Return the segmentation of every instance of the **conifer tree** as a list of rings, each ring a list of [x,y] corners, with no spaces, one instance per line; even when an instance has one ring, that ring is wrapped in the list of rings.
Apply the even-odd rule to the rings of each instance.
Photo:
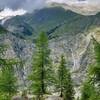
[[[81,100],[100,100],[100,44],[96,41],[94,37],[93,36],[94,48],[95,57],[95,61],[91,66],[90,65],[87,73],[87,77],[86,82],[84,82],[81,93],[82,95],[81,96]]]
[[[92,82],[93,80],[91,82],[91,78],[89,77],[88,76],[85,82],[84,81],[81,91],[81,99],[79,100],[100,100],[100,93],[98,91],[97,86],[96,88],[94,82]]]
[[[0,100],[11,100],[12,95],[16,92],[17,89],[16,84],[16,80],[14,72],[14,69],[13,64],[14,66],[17,62],[13,59],[10,60],[3,58],[4,53],[6,50],[7,46],[2,44],[0,44]]]
[[[98,84],[99,87],[100,85],[100,43],[95,40],[95,38],[93,38],[94,46],[95,60],[94,64],[92,64],[89,70],[89,75],[91,76],[93,77],[91,77],[93,82],[96,84]],[[100,87],[99,88],[100,90]]]
[[[74,100],[74,94],[73,83],[71,77],[70,71],[66,64],[66,62],[64,57],[62,54],[60,64],[58,71],[58,84],[59,82],[58,87],[60,90],[60,96],[64,98],[64,100]]]
[[[52,69],[51,60],[49,56],[50,56],[50,50],[48,46],[48,38],[46,34],[42,32],[39,36],[36,43],[36,49],[33,56],[33,63],[32,72],[30,76],[30,80],[32,81],[31,87],[33,92],[37,95],[39,96],[43,96],[46,92],[47,87],[51,84],[52,84],[53,80]]]
[[[17,78],[15,76],[14,65],[19,63],[14,59],[8,59],[4,58],[5,54],[6,49],[7,51],[8,46],[1,43],[0,44],[0,100],[11,100],[11,97],[16,93],[17,89],[16,82],[17,82]],[[1,27],[0,28],[0,35],[3,34],[5,34],[7,31]]]
[[[95,89],[93,84],[91,84],[87,79],[83,84],[81,92],[81,100],[89,100],[94,93],[95,93]]]
[[[1,68],[0,73],[0,94],[2,94],[1,98],[3,95],[4,97],[3,98],[7,99],[6,98],[8,99],[6,100],[11,100],[11,97],[15,94],[17,90],[16,81],[17,80],[15,76],[14,70],[14,66],[13,66],[15,62],[13,61],[15,60],[6,60],[5,65]]]

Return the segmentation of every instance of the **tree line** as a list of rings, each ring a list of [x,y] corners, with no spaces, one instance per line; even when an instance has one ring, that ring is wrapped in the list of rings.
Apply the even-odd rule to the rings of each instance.
[[[63,54],[59,57],[60,59],[59,65],[56,72],[54,69],[54,65],[53,67],[52,59],[50,57],[50,53],[48,37],[43,31],[38,37],[36,41],[36,46],[35,50],[33,54],[32,65],[32,69],[29,76],[28,77],[28,81],[29,79],[30,83],[29,87],[28,87],[33,94],[36,95],[36,100],[44,100],[44,95],[48,94],[52,94],[52,92],[56,92],[55,91],[59,93],[59,97],[63,98],[63,100],[75,100],[74,95],[75,97],[75,94],[73,82],[70,71],[70,68],[69,68],[66,60],[64,54]],[[81,97],[76,99],[81,100],[100,100],[100,60],[100,45],[93,37],[94,45],[94,49],[95,59],[94,64],[89,66],[86,79],[82,85],[81,88]],[[8,59],[3,59],[2,55],[5,50],[4,49],[5,47],[1,45],[0,46],[0,100],[11,100],[12,96],[16,94],[18,89],[17,82],[17,78],[15,74],[14,66],[19,63],[21,62],[19,60],[19,62],[13,59],[7,60]]]

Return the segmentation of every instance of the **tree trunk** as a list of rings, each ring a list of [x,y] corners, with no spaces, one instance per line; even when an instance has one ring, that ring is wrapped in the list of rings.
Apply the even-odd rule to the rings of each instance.
[[[43,96],[44,93],[45,95],[45,91],[44,80],[44,53],[42,56],[42,67],[41,71],[42,69],[41,76],[41,83],[42,87],[41,85],[42,92],[41,90]],[[42,51],[42,53],[43,53],[43,52]]]
[[[61,86],[61,91],[60,96],[62,99],[63,95],[63,90]]]

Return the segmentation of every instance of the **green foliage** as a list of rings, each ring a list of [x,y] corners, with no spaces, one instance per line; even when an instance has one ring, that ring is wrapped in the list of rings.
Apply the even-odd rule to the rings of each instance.
[[[90,66],[87,74],[88,76],[86,81],[83,85],[82,92],[81,100],[100,100],[100,44],[94,39],[96,38],[93,38],[94,44],[94,49],[95,53],[94,51],[95,55],[95,60],[94,64]]]
[[[10,100],[12,96],[16,93],[17,90],[16,81],[17,80],[14,73],[14,68],[13,63],[10,62],[12,61],[6,61],[6,63],[3,67],[0,72],[0,93],[4,95],[6,95],[4,96],[9,98],[9,100]]]
[[[93,84],[88,81],[84,82],[82,89],[81,93],[82,92],[81,96],[81,100],[100,100],[100,95],[97,90],[97,88],[95,88],[94,84]]]
[[[3,93],[0,93],[0,100],[9,100],[11,99],[8,99],[8,95]]]
[[[97,86],[100,86],[100,45],[93,37],[94,41],[94,49],[95,57],[95,61],[93,65],[92,64],[89,70],[89,75],[94,83],[99,85]],[[100,90],[100,87],[99,88]]]
[[[85,82],[84,83],[82,89],[81,93],[82,92],[81,96],[81,100],[90,100],[90,98],[95,92],[95,90],[93,84],[92,84],[87,81]]]
[[[9,60],[3,58],[4,53],[6,50],[7,46],[3,45],[0,45],[0,100],[11,100],[12,95],[15,94],[17,89],[16,84],[16,80],[17,80],[14,73],[14,65],[18,63],[13,59],[9,59]]]
[[[90,100],[100,100],[100,94],[99,94],[96,92],[94,92],[89,99]]]
[[[48,86],[52,84],[53,80],[53,75],[51,74],[52,72],[52,67],[51,60],[49,56],[50,55],[50,51],[48,47],[48,38],[46,34],[45,33],[41,33],[38,38],[37,41],[36,45],[36,49],[33,56],[33,63],[32,72],[30,76],[31,77],[29,77],[32,82],[31,87],[33,92],[38,95],[42,95],[46,93],[46,90]]]
[[[66,62],[64,57],[62,54],[60,64],[58,71],[58,79],[59,77],[58,81],[59,85],[58,83],[58,88],[60,89],[61,95],[59,96],[64,97],[64,100],[74,100],[74,92],[73,85],[71,77],[70,71],[66,65]]]
[[[100,65],[100,44],[95,40],[94,44],[95,56],[96,61],[97,65]]]

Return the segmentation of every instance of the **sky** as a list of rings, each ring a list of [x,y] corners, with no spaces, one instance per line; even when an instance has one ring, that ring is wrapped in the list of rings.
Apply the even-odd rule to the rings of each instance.
[[[82,6],[87,10],[87,7],[90,11],[92,8],[92,7],[96,8],[92,10],[100,10],[100,5],[99,7],[100,3],[100,0],[0,0],[0,9],[5,9],[1,12],[0,13],[0,19],[2,19],[4,15],[5,16],[9,16],[7,15],[11,16],[22,15],[27,12],[31,12],[35,10],[36,9],[40,9],[48,6],[49,4],[49,6],[53,4],[54,3],[56,3],[63,7],[63,3],[64,4],[68,5],[67,4],[73,7],[72,5],[77,6],[75,7]],[[66,8],[65,6],[64,8]]]
[[[36,8],[40,8],[45,6],[45,1],[47,0],[0,0],[0,8],[8,8],[16,10],[17,9],[21,9],[19,8],[23,9],[22,8],[29,11],[35,9]]]
[[[62,3],[66,3],[70,2],[77,3],[77,1],[83,1],[81,0],[0,0],[0,8],[10,8],[16,10],[17,9],[21,9],[19,8],[29,11],[39,8],[38,9],[46,6],[47,4],[47,2],[53,3],[52,2]],[[91,3],[95,4],[99,2],[100,5],[100,0],[85,0],[88,1],[90,3]]]

